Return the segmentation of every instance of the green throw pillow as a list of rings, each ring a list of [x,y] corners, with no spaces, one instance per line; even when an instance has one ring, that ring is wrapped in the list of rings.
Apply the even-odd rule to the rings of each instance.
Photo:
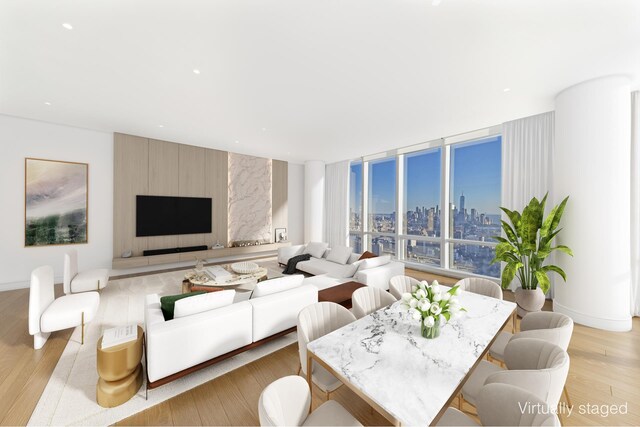
[[[205,291],[197,291],[183,294],[160,297],[160,301],[161,307],[165,321],[172,320],[174,317],[175,302],[184,298],[190,297],[198,295],[205,294]]]

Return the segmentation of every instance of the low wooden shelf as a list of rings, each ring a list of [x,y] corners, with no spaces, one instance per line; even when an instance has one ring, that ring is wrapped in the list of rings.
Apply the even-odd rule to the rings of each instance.
[[[283,242],[281,243],[274,243],[261,245],[240,247],[228,247],[217,249],[211,249],[204,251],[200,251],[168,254],[149,256],[136,256],[128,258],[114,258],[112,261],[112,268],[117,270],[180,262],[193,261],[197,258],[204,259],[210,259],[265,253],[276,251],[280,247],[290,246],[292,242]]]

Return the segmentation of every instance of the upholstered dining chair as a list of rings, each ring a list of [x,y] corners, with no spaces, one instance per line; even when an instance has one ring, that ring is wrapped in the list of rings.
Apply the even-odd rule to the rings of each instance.
[[[360,288],[353,292],[352,296],[353,312],[356,318],[361,318],[371,313],[396,302],[396,298],[388,292],[376,287],[365,286]]]
[[[356,320],[353,314],[346,308],[338,304],[330,302],[319,302],[303,308],[298,315],[297,328],[298,342],[300,361],[300,367],[298,373],[303,372],[306,376],[307,370],[307,344],[312,341],[321,337]],[[314,364],[312,370],[312,380],[326,395],[326,399],[329,400],[330,394],[343,384],[325,369],[317,364]]]
[[[560,422],[556,414],[551,411],[545,401],[525,389],[508,384],[492,383],[482,387],[478,401],[477,410],[482,426],[561,426]],[[449,407],[436,425],[441,426],[479,426],[476,422],[459,410]],[[530,411],[521,409],[526,407],[535,409]]]
[[[362,426],[344,407],[334,400],[328,400],[310,414],[311,396],[309,386],[305,380],[299,376],[292,375],[281,378],[268,385],[260,395],[258,406],[260,425],[265,426]]]
[[[96,292],[88,292],[71,295],[66,295],[56,299],[54,293],[54,274],[52,266],[43,266],[33,270],[31,277],[29,301],[29,333],[34,336],[34,348],[39,349],[43,347],[51,332],[81,326],[81,343],[84,344],[84,325],[93,320],[97,312],[101,296]]]
[[[473,277],[470,277],[459,280],[456,284],[462,290],[502,300],[503,298],[503,293],[500,285],[488,279]]]
[[[567,350],[571,339],[574,326],[573,320],[569,317],[563,314],[554,312],[535,312],[526,314],[520,322],[520,332],[514,334],[504,331],[500,332],[489,351],[489,360],[494,359],[502,363],[504,362],[504,355],[505,349],[510,340],[522,338],[538,338],[556,345],[566,351]],[[565,386],[564,392],[567,403],[571,406],[571,401],[567,390]]]
[[[521,338],[508,342],[505,351],[505,361],[507,370],[484,360],[477,366],[463,386],[459,401],[459,408],[461,408],[463,399],[477,407],[478,400],[483,386],[492,383],[505,383],[520,387],[530,391],[541,399],[545,401],[549,407],[555,408],[559,402],[568,374],[570,361],[567,352],[558,346],[543,340],[532,338]]]
[[[407,276],[402,275],[398,275],[393,277],[390,279],[389,288],[390,293],[399,301],[404,293],[411,293],[413,289],[413,286],[417,286],[420,282],[420,281],[414,278]]]
[[[109,279],[109,269],[96,269],[78,272],[78,255],[76,249],[71,249],[65,253],[64,258],[63,290],[65,294],[93,291],[99,291],[107,286]]]

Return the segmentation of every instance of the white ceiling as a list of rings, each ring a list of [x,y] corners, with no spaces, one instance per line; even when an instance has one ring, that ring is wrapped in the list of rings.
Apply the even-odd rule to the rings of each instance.
[[[628,74],[636,88],[640,80],[640,0],[444,0],[436,7],[431,0],[135,0],[60,1],[56,0],[1,0],[0,5],[0,113],[107,131],[114,131],[298,162],[310,159],[332,161],[361,156],[471,130],[553,109],[554,95],[570,85],[607,74]],[[71,23],[73,30],[63,28],[62,23]]]

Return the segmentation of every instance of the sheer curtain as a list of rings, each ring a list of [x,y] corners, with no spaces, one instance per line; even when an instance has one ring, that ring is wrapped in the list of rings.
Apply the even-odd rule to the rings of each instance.
[[[502,205],[508,209],[521,211],[534,196],[540,199],[549,191],[548,204],[549,208],[553,202],[552,187],[552,158],[554,139],[554,112],[550,112],[503,123],[502,161]],[[515,279],[510,288],[515,289],[518,285]],[[550,275],[552,294],[554,277]],[[506,220],[504,213],[502,218]],[[549,261],[553,262],[552,257]]]
[[[635,90],[632,94],[631,147],[631,228],[631,293],[632,315],[636,316],[640,316],[640,92]]]
[[[345,161],[326,165],[325,178],[325,225],[326,239],[329,247],[344,246],[348,246],[348,212],[349,182],[349,161]]]

